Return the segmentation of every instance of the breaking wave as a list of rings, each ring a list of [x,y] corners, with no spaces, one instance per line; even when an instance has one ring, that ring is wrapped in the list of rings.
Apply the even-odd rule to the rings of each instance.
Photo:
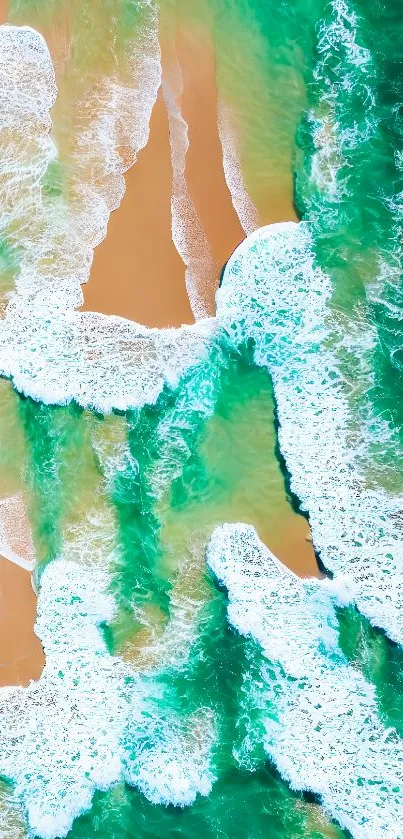
[[[266,368],[272,377],[280,424],[279,435],[280,446],[290,472],[292,489],[309,515],[314,544],[325,567],[337,577],[348,577],[351,597],[362,613],[399,643],[403,642],[403,544],[400,520],[403,498],[389,493],[377,484],[370,471],[371,462],[357,416],[351,409],[347,386],[337,355],[340,338],[335,332],[328,305],[332,291],[330,280],[314,263],[308,224],[285,223],[262,228],[240,245],[227,264],[222,285],[217,296],[217,318],[237,342],[253,340],[255,362]],[[369,326],[365,337],[369,343],[373,340]]]
[[[210,763],[210,754],[214,738],[214,715],[205,707],[184,717],[162,701],[162,685],[154,673],[146,678],[121,660],[109,654],[99,625],[112,619],[115,607],[113,599],[108,593],[108,573],[98,568],[86,569],[81,565],[64,560],[55,560],[43,572],[38,603],[37,635],[41,638],[46,656],[46,663],[42,676],[26,688],[4,688],[0,694],[2,729],[0,737],[0,773],[13,781],[15,795],[27,813],[30,835],[50,839],[67,835],[75,818],[90,807],[95,789],[106,789],[120,779],[136,785],[152,803],[190,805],[198,793],[209,794],[214,777]]]
[[[399,839],[403,817],[401,741],[393,728],[385,728],[379,717],[374,688],[344,658],[338,646],[338,626],[334,606],[339,601],[340,590],[333,582],[313,580],[303,581],[287,570],[259,540],[253,528],[245,525],[225,525],[214,532],[208,550],[208,563],[219,581],[228,590],[228,620],[242,634],[254,638],[260,646],[264,657],[260,671],[260,703],[264,724],[264,748],[292,789],[308,790],[318,795],[326,811],[358,839],[387,836]]]
[[[74,201],[68,207],[60,195],[47,194],[42,179],[58,155],[50,136],[50,110],[56,99],[55,77],[48,49],[42,36],[28,27],[2,26],[0,30],[1,117],[2,167],[3,195],[0,234],[15,255],[18,267],[14,292],[9,294],[6,313],[0,327],[0,372],[11,378],[19,391],[47,403],[67,403],[73,398],[80,404],[105,412],[115,408],[123,409],[155,401],[165,383],[176,384],[183,370],[204,355],[214,321],[209,320],[178,330],[154,330],[120,318],[74,310],[82,303],[81,283],[87,282],[94,248],[104,237],[110,212],[119,204],[124,191],[124,171],[147,142],[150,116],[161,80],[161,70],[156,13],[150,5],[148,19],[133,48],[132,89],[109,80],[97,95],[96,109],[99,116],[77,136],[76,165],[77,182],[74,188]],[[116,147],[123,143],[130,148],[130,158],[120,159]]]

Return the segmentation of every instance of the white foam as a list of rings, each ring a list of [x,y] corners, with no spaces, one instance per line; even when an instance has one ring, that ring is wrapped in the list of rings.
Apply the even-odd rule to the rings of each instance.
[[[223,156],[223,166],[226,183],[230,192],[233,206],[246,235],[248,235],[258,228],[259,222],[257,210],[246,190],[243,180],[237,138],[232,126],[230,110],[223,100],[219,98],[218,105],[218,127]]]
[[[360,18],[346,0],[333,0],[328,4],[325,17],[318,22],[317,62],[313,72],[313,78],[318,87],[319,94],[317,102],[310,114],[312,126],[312,138],[315,149],[309,160],[310,182],[318,187],[334,202],[341,200],[348,191],[349,164],[346,159],[346,152],[360,143],[367,141],[374,132],[377,120],[374,110],[373,60],[370,51],[361,43]],[[366,101],[366,117],[357,121],[356,114],[350,119],[345,103],[350,91]],[[341,171],[346,164],[348,168],[345,175]],[[343,120],[339,117],[342,108]]]
[[[19,269],[4,319],[0,326],[0,372],[11,378],[18,390],[46,403],[65,403],[73,399],[81,404],[105,412],[114,407],[124,409],[155,401],[166,382],[174,386],[183,371],[206,352],[212,320],[178,330],[152,330],[121,318],[73,310],[82,303],[81,284],[88,279],[93,249],[105,235],[109,213],[118,205],[124,190],[123,170],[147,141],[150,116],[162,80],[156,14],[150,4],[148,21],[137,34],[131,55],[133,87],[109,79],[97,88],[92,105],[98,115],[92,123],[79,130],[71,170],[75,176],[69,205],[61,197],[47,196],[41,181],[58,152],[49,137],[51,108],[56,96],[54,73],[48,49],[41,35],[27,27],[0,26],[0,133],[2,148],[2,181],[0,234],[12,249],[17,249]],[[120,144],[126,147],[126,164],[118,155]]]
[[[202,709],[196,714],[189,715],[185,726],[180,718],[171,713],[167,720],[163,712],[153,711],[148,697],[147,705],[144,711],[131,715],[129,730],[130,738],[130,750],[135,753],[135,758],[126,757],[126,780],[139,788],[144,795],[154,804],[171,804],[181,807],[191,805],[194,801],[197,793],[204,795],[209,795],[215,777],[211,769],[211,749],[214,739],[213,715],[209,709]],[[157,704],[164,704],[164,696],[160,694],[157,698]],[[150,709],[153,716],[151,726],[149,717]]]
[[[280,446],[290,472],[292,489],[309,515],[314,544],[325,566],[337,576],[342,575],[350,579],[355,601],[361,612],[398,642],[403,643],[403,543],[400,519],[403,497],[389,495],[370,472],[372,459],[367,446],[368,429],[362,428],[359,415],[352,411],[347,395],[355,386],[345,380],[337,358],[339,336],[327,305],[331,292],[330,280],[314,263],[308,226],[289,222],[260,229],[239,246],[227,265],[222,286],[217,295],[217,319],[237,341],[255,340],[255,361],[267,369],[272,377],[280,424],[279,435]],[[363,338],[371,343],[371,327],[367,327]]]
[[[108,574],[98,566],[88,569],[74,562],[56,560],[45,569],[41,582],[36,630],[44,646],[46,664],[41,678],[26,688],[3,688],[0,692],[1,731],[0,736],[0,774],[12,780],[16,795],[27,813],[29,835],[49,839],[67,835],[75,817],[90,807],[94,789],[104,789],[121,779],[135,785],[153,802],[183,806],[192,803],[198,793],[208,794],[213,778],[210,763],[210,753],[214,735],[214,722],[211,712],[203,708],[188,717],[177,714],[170,706],[164,707],[161,682],[155,677],[144,678],[132,668],[108,653],[98,623],[112,619],[114,611],[113,599],[107,594]]]
[[[74,817],[89,807],[95,787],[105,788],[120,777],[121,763],[119,740],[125,717],[125,702],[120,690],[122,667],[109,656],[97,625],[100,621],[110,619],[114,605],[104,593],[105,577],[99,569],[92,569],[90,587],[80,566],[56,560],[45,572],[38,603],[37,633],[42,641],[46,656],[46,664],[39,682],[32,682],[28,688],[5,688],[0,691],[2,726],[0,738],[0,773],[14,781],[16,792],[26,809],[31,833],[49,839],[67,834]]]
[[[214,261],[207,238],[189,193],[185,176],[186,157],[189,147],[188,126],[181,113],[179,101],[183,91],[183,82],[180,66],[178,62],[165,73],[163,84],[164,98],[168,113],[173,178],[171,202],[172,226],[172,239],[178,252],[186,266],[186,286],[190,303],[194,316],[199,319],[209,315],[208,300],[211,296],[212,284],[219,279],[220,266]]]
[[[403,781],[402,742],[393,729],[386,729],[379,718],[374,689],[346,660],[338,647],[337,636],[338,625],[334,609],[336,600],[334,586],[330,581],[302,580],[286,569],[260,541],[252,526],[227,524],[215,530],[208,549],[208,563],[218,579],[228,590],[228,619],[241,634],[254,638],[261,647],[264,657],[261,667],[260,704],[265,729],[264,742],[265,751],[294,790],[310,790],[319,796],[326,811],[358,839],[389,837],[393,839],[400,837],[403,818]]]
[[[34,565],[35,555],[31,532],[29,525],[25,503],[22,493],[16,493],[13,495],[0,499],[0,554],[8,560],[27,570],[32,570]]]

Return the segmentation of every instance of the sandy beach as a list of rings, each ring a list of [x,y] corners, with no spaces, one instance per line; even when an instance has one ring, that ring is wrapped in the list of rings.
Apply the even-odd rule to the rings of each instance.
[[[125,176],[126,191],[119,208],[111,214],[106,238],[95,251],[90,280],[83,288],[84,300],[83,309],[122,316],[152,327],[176,327],[194,322],[194,318],[186,289],[184,261],[173,241],[171,204],[173,188],[173,175],[168,106],[161,87],[151,118],[149,141]],[[207,310],[214,314],[214,297],[223,265],[244,236],[224,175],[222,151],[217,122],[217,99],[215,54],[207,32],[178,25],[162,46],[163,79],[167,80],[173,65],[179,66],[183,85],[177,104],[181,118],[187,125],[189,146],[184,167],[185,187],[210,250],[210,274],[204,278],[203,292]],[[36,599],[31,586],[30,573],[0,557],[0,684],[27,684],[30,679],[38,677],[44,665],[43,651],[33,629],[36,615]],[[290,510],[275,533],[265,533],[257,521],[252,521],[272,551],[293,570],[305,576],[318,574],[307,521]],[[291,199],[286,189],[283,194],[262,196],[258,208],[262,223],[293,218]],[[68,21],[47,34],[58,75],[61,82],[69,53]],[[6,20],[8,2],[0,0],[0,20]],[[54,113],[56,136],[59,121],[57,105]],[[63,124],[60,136],[63,147]]]
[[[38,678],[44,666],[44,656],[41,644],[34,632],[34,626],[36,618],[36,597],[32,588],[30,572],[0,556],[0,687],[13,684],[27,685],[31,679]],[[8,4],[7,0],[0,0],[0,24],[7,22]]]
[[[151,118],[149,144],[139,153],[137,162],[126,174],[126,193],[119,208],[111,214],[106,238],[96,250],[89,281],[83,288],[84,298],[83,310],[94,310],[109,314],[117,314],[154,327],[179,326],[194,320],[187,296],[185,282],[185,266],[172,241],[171,197],[173,186],[168,117],[161,90]],[[169,73],[171,60],[176,59],[182,72],[183,92],[178,104],[188,128],[189,149],[186,158],[185,176],[187,189],[208,243],[214,262],[213,275],[202,279],[207,312],[214,314],[214,297],[223,265],[244,236],[224,176],[222,152],[217,123],[217,98],[214,51],[203,33],[178,29],[173,43],[162,45],[163,69]]]
[[[149,143],[139,154],[137,162],[126,174],[126,192],[119,208],[111,214],[106,239],[96,248],[89,282],[83,286],[84,300],[83,310],[119,315],[153,327],[179,326],[183,323],[191,324],[194,320],[187,295],[185,283],[185,266],[172,241],[171,214],[172,171],[168,127],[168,118],[161,90],[151,116]]]
[[[41,674],[44,664],[44,656],[41,644],[33,630],[36,618],[36,598],[31,583],[30,573],[0,556],[0,686],[14,684],[27,685],[31,679],[37,679]]]

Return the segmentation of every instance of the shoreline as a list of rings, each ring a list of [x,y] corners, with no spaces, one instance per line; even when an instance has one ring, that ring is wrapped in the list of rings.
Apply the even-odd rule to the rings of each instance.
[[[145,148],[140,151],[136,163],[125,173],[126,191],[118,208],[111,213],[106,237],[95,250],[89,280],[83,287],[84,302],[79,311],[95,311],[108,315],[117,315],[152,328],[175,327],[194,322],[185,286],[185,267],[172,241],[171,226],[171,192],[172,174],[167,115],[160,90],[151,115],[149,140]]]
[[[41,643],[34,631],[36,617],[37,599],[32,586],[30,572],[20,567],[12,561],[0,556],[0,687],[15,685],[27,686],[31,680],[35,680],[40,677],[45,663],[45,657]]]
[[[161,86],[151,115],[149,140],[125,175],[126,191],[119,207],[111,213],[105,238],[96,249],[88,283],[82,286],[84,301],[81,311],[96,311],[106,316],[116,315],[151,328],[174,328],[195,324],[195,319],[186,289],[186,272],[199,257],[204,235],[212,258],[203,263],[195,280],[207,311],[216,312],[214,299],[223,267],[245,235],[226,181],[218,121],[215,56],[209,33],[202,28],[183,26],[178,22],[172,36],[163,43],[163,78],[168,79],[173,65],[177,65],[182,75],[183,87],[175,101],[182,127],[187,132],[189,145],[185,156],[181,199],[192,204],[199,228],[189,230],[190,254],[174,243],[172,206],[174,190],[173,148],[168,109]],[[31,679],[39,678],[45,662],[42,646],[34,631],[37,599],[31,585],[30,572],[16,563],[10,558],[0,557],[0,685],[27,685]],[[309,536],[309,524],[294,512],[286,515],[274,535],[251,520],[265,545],[284,566],[300,576],[320,575]],[[55,35],[52,56],[62,75],[66,57]],[[275,200],[267,196],[270,213],[282,214],[282,202],[287,203],[287,195]],[[0,21],[7,20],[8,2],[0,0]]]
[[[45,662],[45,658],[41,643],[34,631],[36,616],[37,599],[31,584],[31,572],[12,559],[0,555],[0,687],[19,685],[24,686],[28,685],[31,679],[37,679],[41,675]],[[0,0],[0,25],[7,23],[9,0]]]
[[[137,160],[125,174],[126,190],[119,207],[111,213],[105,238],[95,250],[89,280],[82,287],[84,302],[79,310],[118,315],[152,328],[178,327],[195,321],[186,289],[185,272],[187,267],[207,314],[215,315],[215,295],[223,266],[245,235],[235,210],[225,178],[221,142],[219,137],[215,72],[215,55],[207,33],[182,27],[178,24],[170,39],[162,39],[162,63],[163,79],[168,80],[176,62],[182,75],[183,89],[175,103],[182,129],[186,131],[189,144],[184,161],[184,180],[182,193],[176,200],[181,212],[179,235],[173,228],[177,221],[172,215],[172,202],[175,192],[172,156],[177,150],[169,145],[173,138],[167,105],[161,87],[151,115],[149,142],[139,153]],[[210,250],[210,260],[206,253],[206,245]]]

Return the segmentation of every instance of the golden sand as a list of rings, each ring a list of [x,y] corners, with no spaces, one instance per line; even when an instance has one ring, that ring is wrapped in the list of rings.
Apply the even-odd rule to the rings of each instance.
[[[136,163],[126,175],[126,192],[120,207],[111,215],[106,240],[96,249],[89,282],[84,287],[84,310],[94,310],[109,314],[118,314],[150,326],[179,326],[193,321],[185,284],[185,267],[172,242],[171,196],[172,192],[172,166],[170,153],[168,120],[161,92],[152,114],[149,143],[139,155]],[[205,33],[177,30],[174,44],[164,44],[163,55],[166,65],[171,61],[173,52],[182,72],[183,92],[179,104],[182,116],[188,126],[189,148],[186,159],[185,175],[187,188],[205,234],[215,263],[214,276],[204,280],[204,292],[207,312],[214,313],[214,297],[223,265],[244,236],[224,176],[221,145],[217,125],[217,97],[214,53]]]
[[[27,685],[31,679],[37,679],[41,674],[44,664],[44,656],[41,644],[33,629],[36,618],[36,597],[32,588],[30,573],[0,556],[0,687],[12,684]]]
[[[215,76],[215,55],[205,31],[182,29],[177,32],[176,45],[177,53],[183,76],[184,90],[182,99],[183,107],[183,116],[189,127],[189,149],[186,162],[186,175],[189,191],[206,234],[213,256],[222,268],[229,257],[245,235],[233,206],[230,193],[225,180],[217,119],[217,92]]]
[[[123,316],[153,327],[177,326],[194,321],[185,285],[185,266],[172,241],[171,199],[172,191],[172,168],[168,116],[161,90],[151,117],[149,142],[126,175],[126,192],[119,208],[111,214],[106,239],[95,251],[90,280],[84,288],[84,309]],[[165,60],[174,53],[182,71],[183,92],[179,103],[182,115],[188,126],[189,148],[186,160],[185,176],[188,191],[207,239],[216,267],[208,283],[206,305],[211,311],[222,267],[244,235],[233,206],[223,171],[222,153],[217,124],[217,97],[214,53],[206,33],[178,27],[169,49],[163,50]],[[36,601],[28,572],[0,557],[0,684],[27,684],[30,679],[39,677],[44,664],[43,650],[34,630]],[[290,512],[274,531],[264,533],[249,509],[248,520],[257,527],[260,536],[275,554],[293,570],[303,576],[316,575],[318,571],[306,520]],[[44,31],[55,63],[59,86],[74,87],[71,79],[63,80],[69,74],[71,21],[67,17]],[[262,196],[258,207],[262,222],[285,220],[292,217],[289,194]],[[69,119],[57,134],[57,125],[65,97],[61,95],[53,115],[59,147],[69,149]],[[6,20],[8,2],[0,0],[0,20]],[[74,96],[67,105],[74,111]]]
[[[83,309],[118,315],[155,327],[179,326],[183,323],[193,323],[193,318],[185,287],[185,267],[172,241],[171,224],[171,204],[172,172],[167,115],[161,90],[151,117],[149,143],[139,154],[137,162],[126,174],[126,192],[119,208],[111,214],[106,239],[96,248],[89,282],[83,287],[84,297]]]

